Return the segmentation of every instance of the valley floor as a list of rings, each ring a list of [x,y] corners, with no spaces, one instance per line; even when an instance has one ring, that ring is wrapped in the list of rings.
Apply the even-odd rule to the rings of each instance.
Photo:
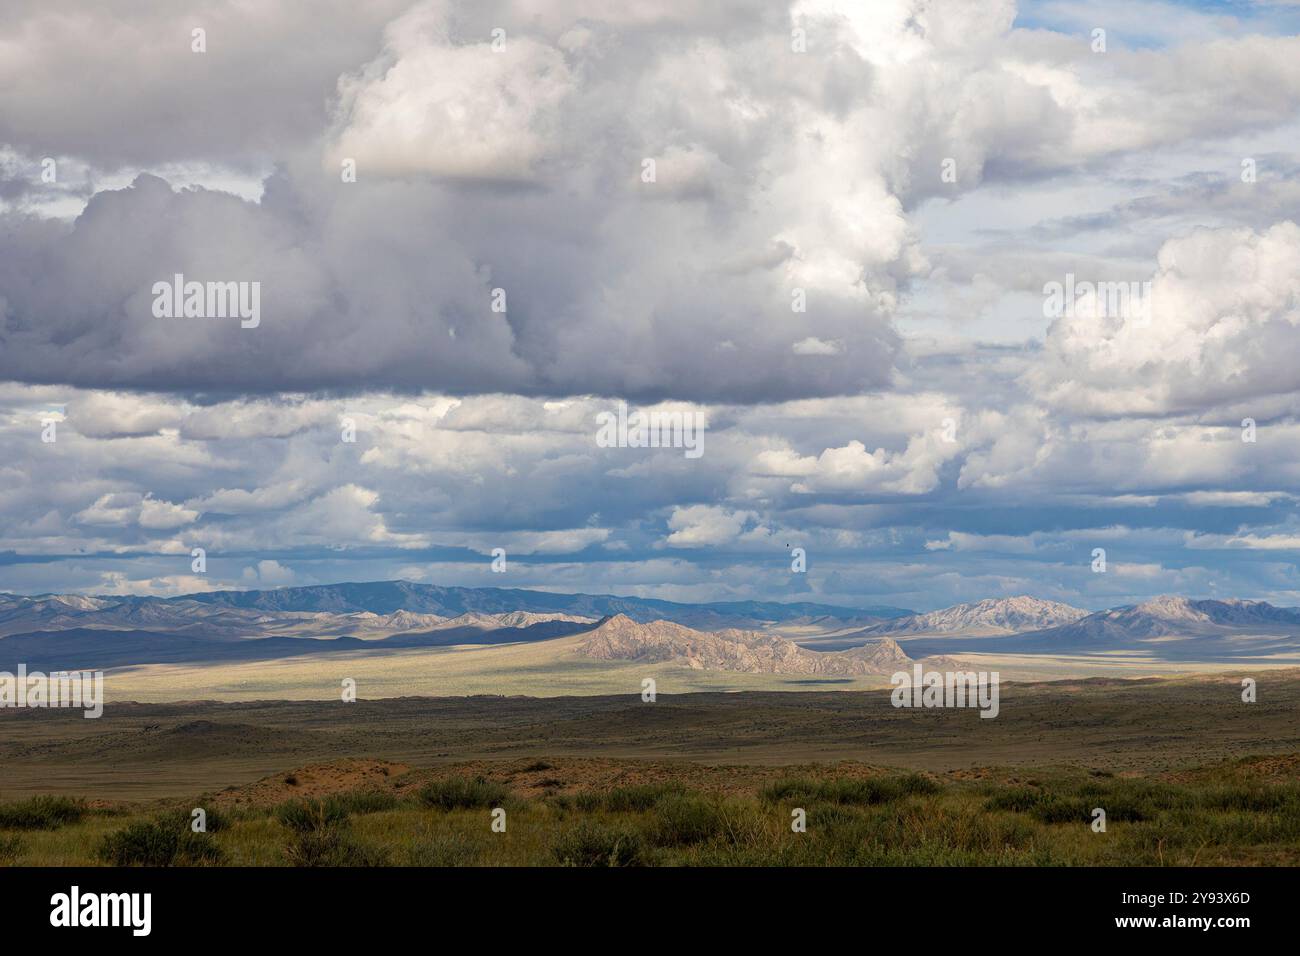
[[[343,679],[354,680],[359,696],[372,699],[410,696],[525,695],[535,697],[640,694],[643,680],[653,678],[661,694],[756,691],[865,690],[889,686],[889,674],[841,678],[699,669],[670,664],[584,658],[573,651],[586,637],[580,635],[530,643],[350,651],[234,663],[200,664],[155,664],[109,669],[104,682],[108,701],[163,702],[181,700],[257,701],[339,699]],[[1215,674],[1229,670],[1251,675],[1296,670],[1295,658],[1200,662],[1159,659],[1137,649],[1082,655],[969,652],[960,641],[942,651],[953,654],[972,669],[999,672],[1003,680],[1032,681],[1101,677],[1130,678]],[[906,639],[902,646],[914,657],[917,644],[930,639]]]

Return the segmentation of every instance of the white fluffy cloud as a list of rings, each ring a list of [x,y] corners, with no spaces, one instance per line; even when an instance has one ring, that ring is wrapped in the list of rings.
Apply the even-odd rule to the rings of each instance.
[[[1180,412],[1295,390],[1300,387],[1300,368],[1292,358],[1300,344],[1300,225],[1282,221],[1260,234],[1248,229],[1204,229],[1167,242],[1160,250],[1158,269],[1150,283],[1150,317],[1081,315],[1056,321],[1048,333],[1044,360],[1029,371],[1028,380],[1042,400],[1067,410],[1102,416]]]
[[[199,517],[199,512],[174,503],[155,499],[149,494],[125,492],[102,495],[91,505],[74,516],[75,520],[83,525],[124,527],[137,525],[141,528],[157,531],[179,528],[192,523]]]
[[[497,39],[485,35],[480,43],[452,41],[449,6],[439,3],[419,5],[387,26],[385,50],[378,59],[340,81],[339,122],[328,162],[332,173],[340,170],[344,159],[353,159],[363,176],[395,176],[418,174],[480,180],[527,180],[533,177],[535,164],[550,154],[561,107],[575,85],[562,50],[530,37],[510,37],[503,27]]]

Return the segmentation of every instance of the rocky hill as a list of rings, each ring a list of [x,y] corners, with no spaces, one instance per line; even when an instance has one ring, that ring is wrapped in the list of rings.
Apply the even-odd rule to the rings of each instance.
[[[786,639],[770,633],[731,629],[714,632],[704,632],[666,621],[639,623],[624,615],[617,615],[607,619],[587,635],[577,648],[577,653],[588,658],[611,661],[663,662],[704,670],[724,670],[740,672],[845,676],[887,675],[911,665],[913,661],[894,640],[888,638],[846,651],[822,652],[807,650]],[[950,658],[938,664],[954,664]]]

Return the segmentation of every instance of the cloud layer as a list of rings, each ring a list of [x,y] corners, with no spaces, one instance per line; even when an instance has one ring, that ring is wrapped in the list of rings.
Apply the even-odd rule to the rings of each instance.
[[[647,3],[620,13],[590,2],[258,4],[211,2],[182,15],[170,4],[118,4],[60,16],[41,3],[12,3],[0,18],[0,375],[0,589],[159,591],[385,577],[702,597],[782,595],[920,606],[1023,591],[1094,606],[1167,591],[1296,600],[1297,353],[1300,343],[1300,194],[1296,189],[1300,46],[1282,10],[1216,18],[1157,4],[1143,23],[1108,7],[1104,51],[1071,6],[941,2]],[[595,417],[620,401],[707,414],[706,454],[597,446]],[[261,320],[155,316],[154,283],[258,282]],[[1137,298],[1049,307],[1047,285],[1070,282],[1130,287]],[[495,546],[512,555],[508,583],[487,566]],[[189,569],[194,546],[213,556],[207,578]],[[808,574],[790,572],[790,547],[808,550]],[[1089,569],[1095,547],[1112,555],[1105,577]]]

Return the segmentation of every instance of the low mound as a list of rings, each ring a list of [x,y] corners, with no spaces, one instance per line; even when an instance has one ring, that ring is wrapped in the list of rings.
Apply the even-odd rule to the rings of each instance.
[[[266,777],[245,786],[227,788],[215,797],[218,804],[249,806],[274,806],[294,798],[318,798],[360,790],[391,791],[405,788],[403,778],[410,770],[408,765],[380,760],[350,759],[332,762],[313,764],[291,771]]]

